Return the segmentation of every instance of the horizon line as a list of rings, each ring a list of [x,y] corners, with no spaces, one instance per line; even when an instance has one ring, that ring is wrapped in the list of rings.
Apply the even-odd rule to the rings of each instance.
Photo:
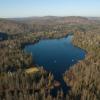
[[[73,15],[63,15],[65,16],[60,15],[54,16],[56,15],[45,15],[43,16],[22,16],[10,17],[0,17],[0,18],[4,19],[8,19],[6,18],[11,19],[22,18],[26,18],[39,17],[100,17],[100,16],[85,16]]]

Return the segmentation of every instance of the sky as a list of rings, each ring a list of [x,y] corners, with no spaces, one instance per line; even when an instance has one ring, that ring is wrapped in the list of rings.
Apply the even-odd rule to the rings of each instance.
[[[100,0],[0,0],[0,18],[7,18],[24,17],[41,16],[85,16],[96,17],[100,17]]]

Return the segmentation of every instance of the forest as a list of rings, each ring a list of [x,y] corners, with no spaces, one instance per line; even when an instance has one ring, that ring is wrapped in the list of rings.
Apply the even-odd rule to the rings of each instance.
[[[99,79],[100,73],[100,21],[82,17],[55,17],[50,16],[46,17],[29,18],[17,19],[0,19],[0,100],[100,100],[100,77]],[[63,78],[66,83],[66,85],[70,87],[70,88],[66,94],[65,96],[63,92],[64,91],[60,90],[59,90],[56,97],[52,96],[51,92],[50,92],[53,87],[54,89],[55,82],[53,74],[47,71],[42,67],[44,66],[36,67],[38,66],[34,64],[34,59],[32,58],[32,54],[27,54],[29,53],[24,52],[23,48],[28,44],[34,44],[40,40],[43,39],[48,39],[65,37],[69,32],[73,33],[74,37],[72,43],[76,46],[85,50],[87,54],[86,55],[85,59],[70,67],[70,69],[65,71],[65,73],[63,73]],[[34,72],[34,70],[30,72],[31,67],[32,69],[37,68],[37,71]]]

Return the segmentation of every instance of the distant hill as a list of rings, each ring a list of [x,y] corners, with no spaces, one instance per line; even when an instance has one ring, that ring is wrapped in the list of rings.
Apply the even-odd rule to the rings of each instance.
[[[2,19],[0,19],[0,32],[8,33],[13,34],[21,33],[29,31],[28,30],[27,31],[28,27],[26,24],[18,22],[14,20]]]
[[[88,17],[88,19],[98,21],[100,21],[100,17]]]
[[[91,19],[83,17],[76,17],[74,16],[64,17],[50,16],[46,16],[42,17],[33,17],[19,18],[13,18],[9,20],[12,20],[17,21],[25,23],[29,23],[33,24],[31,23],[45,24],[52,24],[57,23],[55,24],[59,23],[57,24],[61,23],[59,24],[64,23],[72,23],[85,24],[95,23],[95,21]]]
[[[8,33],[13,34],[24,33],[33,32],[42,31],[40,30],[46,31],[42,29],[46,29],[48,27],[49,29],[51,25],[51,29],[56,25],[60,25],[58,24],[64,25],[65,23],[65,25],[69,24],[73,24],[77,25],[78,24],[86,25],[90,24],[89,25],[98,23],[97,19],[96,21],[95,19],[97,18],[93,18],[77,17],[72,16],[68,17],[62,17],[51,16],[47,16],[43,17],[35,17],[19,18],[12,18],[2,19],[1,17],[0,22],[0,32]]]

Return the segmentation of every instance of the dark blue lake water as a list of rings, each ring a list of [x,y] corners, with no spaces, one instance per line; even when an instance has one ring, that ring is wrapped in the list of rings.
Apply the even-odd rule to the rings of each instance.
[[[0,32],[0,41],[7,40],[8,39],[8,35],[6,33]]]
[[[29,53],[32,53],[33,59],[37,65],[42,66],[48,71],[52,73],[53,73],[55,80],[60,81],[61,85],[61,87],[65,93],[67,90],[67,89],[66,85],[63,80],[63,76],[62,76],[64,72],[68,69],[69,69],[69,67],[76,63],[80,60],[84,59],[85,57],[85,51],[79,48],[74,46],[72,43],[72,41],[73,35],[68,35],[67,37],[58,39],[53,39],[41,40],[37,43],[36,44],[32,44],[25,46],[25,49],[24,50]],[[55,93],[56,90],[51,91]]]

